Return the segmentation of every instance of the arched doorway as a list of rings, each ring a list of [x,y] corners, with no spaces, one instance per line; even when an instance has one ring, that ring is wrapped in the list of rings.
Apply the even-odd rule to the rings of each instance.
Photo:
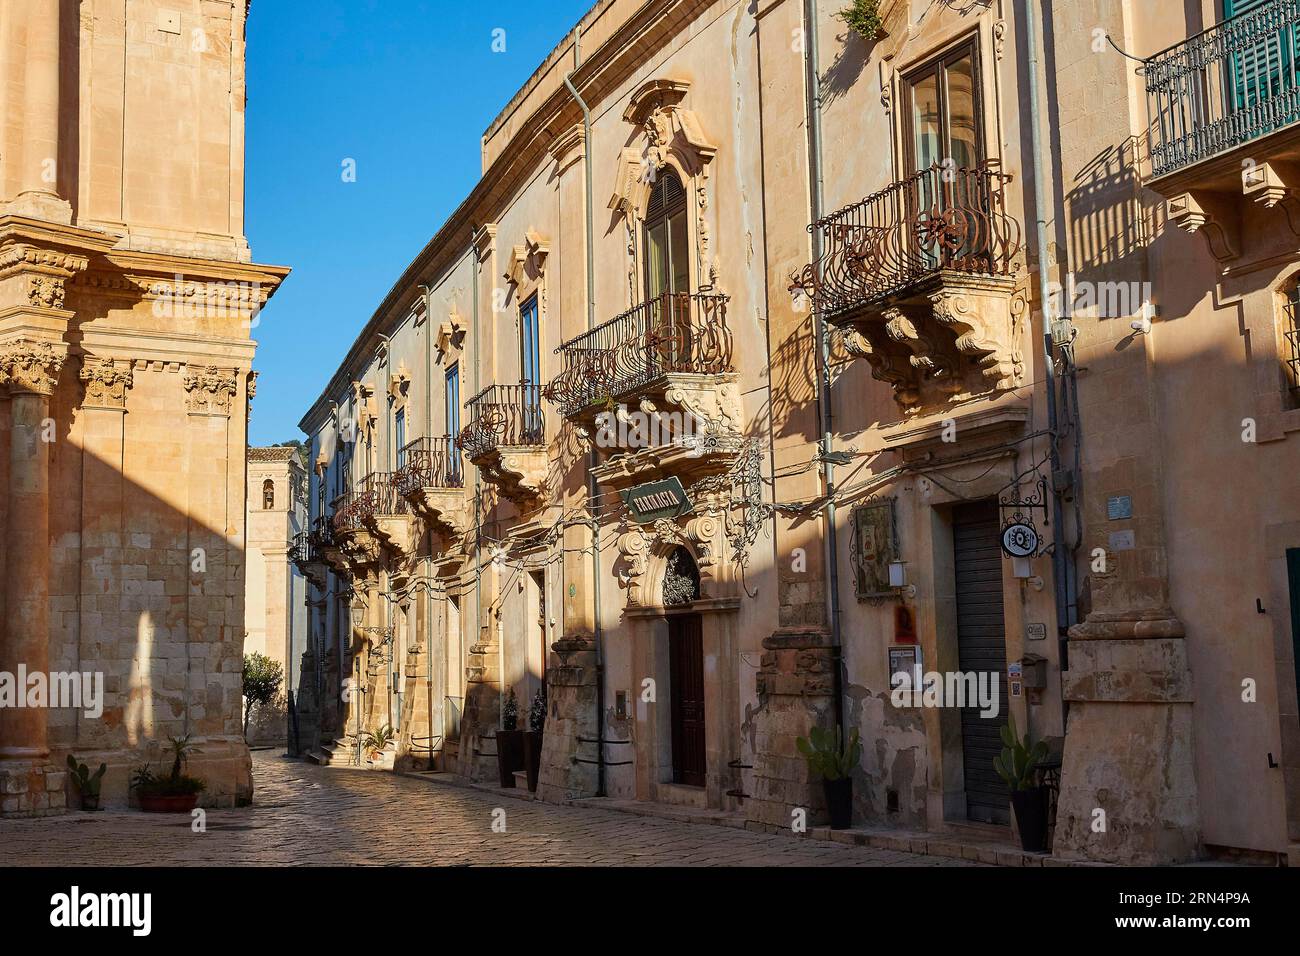
[[[669,554],[663,585],[663,605],[668,612],[672,756],[673,781],[678,784],[700,787],[706,786],[706,740],[702,618],[700,614],[691,612],[690,608],[700,596],[700,575],[694,559],[686,547],[678,546]]]

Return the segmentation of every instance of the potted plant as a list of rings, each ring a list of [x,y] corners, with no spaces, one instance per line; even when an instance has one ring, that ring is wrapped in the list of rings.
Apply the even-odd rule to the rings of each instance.
[[[378,761],[382,759],[382,754],[394,737],[394,732],[391,725],[386,724],[376,731],[368,733],[363,739],[362,743],[372,761]]]
[[[1008,786],[1022,847],[1026,852],[1045,852],[1047,843],[1047,789],[1037,783],[1036,768],[1048,752],[1047,743],[1041,740],[1031,745],[1028,733],[1022,740],[1018,736],[1013,715],[1009,714],[1007,724],[1001,728],[1000,735],[1004,746],[999,756],[994,758],[994,768]]]
[[[517,770],[524,769],[523,740],[523,731],[518,729],[518,704],[515,692],[511,687],[502,708],[502,728],[496,732],[497,755],[500,785],[504,788],[511,788],[515,787],[514,774]]]
[[[169,774],[161,777],[155,775],[149,765],[138,768],[132,773],[131,788],[136,791],[141,810],[148,812],[191,812],[197,804],[198,796],[206,787],[203,780],[182,773],[183,766],[195,748],[190,742],[191,734],[184,737],[170,738],[173,763]]]
[[[883,19],[880,12],[881,0],[852,0],[849,6],[836,13],[836,17],[843,21],[850,30],[869,43],[879,39],[883,32]]]
[[[533,698],[528,717],[529,729],[523,735],[524,760],[527,779],[528,790],[535,793],[538,785],[544,728],[546,717],[546,692],[544,684]]]
[[[94,811],[100,809],[99,804],[102,780],[107,771],[106,763],[102,763],[96,772],[92,776],[86,764],[78,762],[71,754],[67,756],[67,765],[77,785],[82,811]]]
[[[857,765],[860,753],[859,733],[855,728],[850,735],[847,744],[842,746],[842,735],[838,726],[834,733],[814,725],[807,739],[801,737],[796,740],[798,748],[807,761],[809,769],[821,777],[833,829],[848,829],[852,823],[852,771]]]

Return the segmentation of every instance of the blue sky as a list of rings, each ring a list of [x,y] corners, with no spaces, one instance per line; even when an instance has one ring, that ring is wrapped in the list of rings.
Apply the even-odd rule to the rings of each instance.
[[[591,5],[592,0],[453,2],[449,0],[263,0],[253,4],[248,33],[247,232],[256,262],[290,265],[295,270],[262,314],[253,336],[260,343],[253,367],[260,372],[249,441],[258,446],[302,437],[296,423],[325,385],[355,337],[400,274],[480,177],[480,137],[492,119]],[[356,182],[343,182],[344,160],[356,161]],[[493,30],[504,30],[505,52],[493,52]]]

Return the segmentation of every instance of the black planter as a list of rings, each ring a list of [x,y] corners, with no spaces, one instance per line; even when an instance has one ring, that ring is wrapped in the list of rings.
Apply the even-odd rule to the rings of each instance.
[[[529,792],[535,793],[537,791],[543,740],[543,733],[539,731],[524,731],[523,736],[523,748],[525,769],[527,776],[527,785]]]
[[[524,769],[523,730],[497,730],[495,736],[500,784],[504,788],[515,788],[514,772]]]
[[[1030,852],[1045,852],[1047,847],[1047,824],[1048,818],[1047,789],[1043,787],[1033,787],[1028,789],[1011,791],[1010,797],[1023,850]]]
[[[824,780],[823,785],[830,818],[830,829],[849,829],[852,824],[852,777],[846,777],[836,780]]]

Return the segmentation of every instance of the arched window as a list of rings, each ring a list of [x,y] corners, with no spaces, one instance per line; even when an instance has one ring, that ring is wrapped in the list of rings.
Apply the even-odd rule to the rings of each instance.
[[[686,548],[678,545],[669,556],[663,584],[663,604],[667,607],[686,605],[700,599],[700,575],[694,559]]]
[[[274,508],[275,504],[274,480],[268,478],[263,483],[262,489],[263,501],[263,510],[270,510]]]
[[[689,293],[689,246],[687,222],[687,194],[678,175],[671,167],[664,166],[657,169],[645,218],[645,275],[647,300],[653,300],[666,293]]]

